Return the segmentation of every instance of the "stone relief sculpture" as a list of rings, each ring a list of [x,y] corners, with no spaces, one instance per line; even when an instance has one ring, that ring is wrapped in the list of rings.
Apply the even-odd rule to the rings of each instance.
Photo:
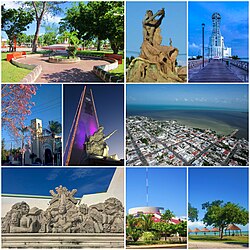
[[[44,211],[36,207],[30,208],[26,202],[17,203],[13,205],[11,209],[2,220],[2,233],[120,233],[124,232],[124,209],[121,201],[115,198],[109,198],[103,203],[99,203],[95,205],[88,206],[84,204],[78,206],[78,201],[73,197],[78,190],[74,189],[70,191],[65,187],[60,186],[56,188],[56,193],[52,190],[50,190],[52,197],[51,201],[49,203],[49,207]]]
[[[91,136],[90,135],[88,139],[85,143],[85,148],[87,155],[97,156],[102,157],[106,157],[118,160],[118,159],[117,155],[111,155],[111,156],[108,154],[109,150],[109,148],[106,142],[106,140],[110,138],[117,130],[114,131],[109,134],[110,135],[105,136],[103,131],[104,129],[104,127],[103,126],[99,126],[98,130]]]
[[[131,63],[128,69],[127,74],[127,81],[130,82],[181,82],[185,81],[185,68],[176,68],[176,59],[178,55],[178,49],[172,46],[172,39],[170,38],[169,46],[165,46],[161,45],[162,41],[161,31],[160,26],[165,15],[165,11],[163,7],[161,10],[154,14],[151,10],[148,10],[143,20],[143,41],[141,47],[141,53],[139,57],[134,59]]]

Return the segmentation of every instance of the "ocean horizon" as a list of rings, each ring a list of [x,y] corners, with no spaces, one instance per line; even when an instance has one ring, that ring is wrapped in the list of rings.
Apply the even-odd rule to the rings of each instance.
[[[206,107],[188,106],[166,105],[127,105],[127,116],[135,116],[137,115],[150,117],[154,119],[163,121],[170,120],[175,120],[178,122],[187,126],[214,130],[220,134],[227,135],[231,133],[234,129],[239,129],[236,135],[237,138],[243,138],[248,139],[248,111],[246,110],[232,109],[216,107]]]

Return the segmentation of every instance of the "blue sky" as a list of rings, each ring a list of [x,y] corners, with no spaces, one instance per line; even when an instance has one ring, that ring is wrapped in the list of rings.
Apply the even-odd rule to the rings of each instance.
[[[144,85],[136,84],[138,85],[127,85],[127,105],[167,105],[207,107],[225,108],[235,110],[248,110],[248,86],[245,84],[199,84],[177,85],[158,85],[154,84]]]
[[[81,197],[85,194],[91,194],[101,192],[106,192],[114,173],[115,168],[14,168],[2,168],[2,194],[12,194],[35,195],[50,196],[49,190],[53,190],[60,185],[64,186],[68,188],[68,190],[77,189],[78,191],[75,197]]]
[[[204,217],[204,211],[200,205],[208,201],[211,202],[215,200],[222,200],[225,202],[232,202],[238,204],[244,208],[248,209],[248,168],[204,168],[200,169],[194,168],[189,168],[189,189],[188,193],[189,201],[193,207],[196,207],[199,211],[199,221]],[[199,222],[191,223],[190,226],[191,228],[202,225],[200,221]],[[246,230],[247,226],[244,227]]]
[[[62,89],[60,84],[37,84],[37,88],[36,95],[32,95],[31,102],[35,103],[31,110],[31,115],[27,116],[25,123],[26,126],[30,126],[30,121],[36,118],[41,119],[43,124],[43,128],[47,127],[50,121],[59,121],[62,125]],[[22,142],[18,140],[16,145],[16,140],[9,136],[8,132],[2,127],[2,138],[5,138],[5,142],[6,146],[5,148],[9,149],[12,143],[13,149],[15,146],[20,147]]]
[[[165,8],[165,17],[163,20],[161,25],[162,45],[169,45],[169,38],[171,38],[173,42],[173,46],[179,49],[179,54],[186,54],[186,42],[187,38],[186,31],[186,2],[131,2],[127,1],[126,10],[127,14],[126,17],[126,21],[127,25],[126,30],[127,42],[126,40],[127,52],[127,56],[135,55],[133,56],[138,56],[140,52],[140,48],[143,40],[142,31],[142,21],[144,17],[147,10],[152,10],[154,13],[163,8]],[[184,65],[187,56],[182,56],[177,58],[179,62]]]
[[[155,206],[164,207],[164,209],[169,209],[174,212],[175,216],[186,216],[186,174],[186,169],[182,168],[148,168],[149,202],[148,206]],[[126,177],[126,208],[127,210],[134,207],[146,206],[146,168],[127,168]]]
[[[188,30],[189,35],[188,39],[189,45],[189,50],[188,52],[189,56],[195,56],[201,54],[202,38],[202,31],[201,24],[205,22],[205,47],[207,47],[209,42],[209,38],[212,32],[212,20],[211,18],[213,13],[216,12],[220,13],[221,17],[221,33],[224,38],[225,46],[232,48],[232,55],[237,55],[240,57],[248,57],[248,3],[239,1],[231,2],[199,2],[193,1],[189,2],[188,13],[189,11]]]
[[[65,13],[68,7],[69,8],[75,3],[73,2],[67,2],[59,5],[62,10],[62,11],[53,16],[48,14],[47,14],[43,20],[42,25],[40,30],[40,35],[45,33],[45,31],[44,27],[42,27],[44,25],[49,25],[53,24],[59,27],[59,23],[61,19],[61,18],[65,17]],[[22,3],[21,2],[13,1],[3,1],[2,4],[5,4],[5,8],[17,8],[21,7]],[[37,22],[33,21],[34,22],[27,26],[29,26],[29,30],[28,28],[24,33],[28,35],[34,35],[36,27],[36,23]],[[2,34],[2,37],[7,39],[7,36],[4,31]]]
[[[123,123],[124,119],[124,96],[123,85],[103,85],[97,84],[95,85],[87,85],[92,89],[96,110],[99,122],[100,125],[104,126],[104,133],[107,135],[113,131],[117,129],[117,132],[111,137],[107,141],[109,148],[109,155],[118,154],[118,157],[122,159],[124,158],[124,154],[123,149],[124,145],[123,138],[124,132],[124,127]],[[83,92],[84,85],[66,84],[68,85],[64,85],[64,146],[68,138],[68,136],[80,97],[82,90]]]

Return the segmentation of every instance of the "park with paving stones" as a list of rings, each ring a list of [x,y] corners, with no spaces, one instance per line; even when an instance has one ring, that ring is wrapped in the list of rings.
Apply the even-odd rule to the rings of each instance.
[[[28,56],[25,58],[18,59],[19,62],[27,64],[41,65],[42,71],[38,78],[37,77],[36,82],[42,83],[47,82],[104,82],[100,78],[95,75],[92,70],[94,66],[105,65],[110,63],[100,59],[86,58],[82,57],[80,61],[73,64],[68,64],[52,63],[48,62],[48,57],[44,57],[40,55],[34,56]]]

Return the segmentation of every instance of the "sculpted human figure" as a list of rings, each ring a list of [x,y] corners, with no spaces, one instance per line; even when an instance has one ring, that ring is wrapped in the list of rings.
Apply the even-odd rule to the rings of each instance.
[[[165,16],[165,11],[163,7],[160,11],[159,9],[155,14],[150,10],[147,10],[144,18],[142,22],[143,32],[143,41],[141,47],[141,51],[140,55],[131,62],[128,69],[127,74],[127,81],[130,82],[182,82],[185,77],[185,74],[179,74],[181,69],[176,67],[176,59],[179,53],[178,49],[172,46],[172,39],[170,38],[169,42],[169,46],[162,45],[162,39],[160,26]]]
[[[104,223],[104,231],[107,232],[120,232],[120,233],[124,232],[124,210],[122,204],[118,199],[114,198],[108,198],[104,203],[104,214],[105,218]]]
[[[107,144],[106,141],[108,139],[116,132],[116,130],[110,133],[109,135],[105,136],[103,131],[104,129],[104,127],[103,126],[99,126],[98,130],[91,136],[90,136],[88,141],[85,143],[86,153],[96,155],[106,157],[110,156],[108,154],[109,149]]]
[[[149,42],[149,43],[153,45],[154,37],[155,30],[161,25],[162,19],[163,19],[165,15],[165,11],[163,7],[161,10],[159,10],[155,15],[151,10],[147,10],[146,14],[143,20],[143,38],[144,42],[145,40]],[[160,16],[160,18],[158,20],[154,19],[158,16]]]

